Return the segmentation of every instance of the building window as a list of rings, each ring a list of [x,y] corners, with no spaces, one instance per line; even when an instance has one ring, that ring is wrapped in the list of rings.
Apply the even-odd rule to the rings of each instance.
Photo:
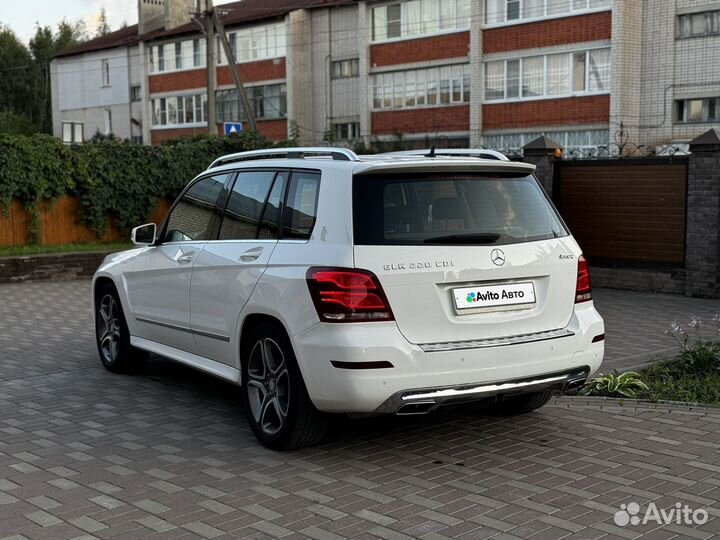
[[[468,64],[435,68],[377,74],[373,75],[373,109],[388,109],[411,108],[468,103],[470,99],[470,69]]]
[[[235,33],[230,33],[228,37],[229,37],[229,47],[232,54],[235,59],[237,59],[237,34]]]
[[[143,143],[143,139],[142,135],[135,135],[131,136],[131,143],[137,145],[142,145]]]
[[[676,118],[676,122],[684,123],[716,122],[720,121],[720,97],[714,97],[710,98],[703,98],[680,100],[675,101]]]
[[[678,18],[678,38],[686,38],[720,34],[720,10],[709,11],[679,15]]]
[[[141,101],[141,86],[139,85],[132,85],[130,88],[130,98],[132,102],[137,102]]]
[[[286,84],[275,84],[273,85],[263,85],[251,87],[246,87],[246,93],[255,118],[259,120],[285,118],[287,114]],[[219,122],[229,122],[246,121],[245,113],[239,109],[237,89],[216,91],[217,118]]]
[[[108,59],[102,59],[101,64],[102,86],[110,86],[110,67]]]
[[[204,44],[204,42],[199,39],[195,39],[192,41],[193,55],[193,63],[194,67],[201,67],[204,63],[203,58],[205,53],[201,50],[201,43]]]
[[[153,116],[152,121],[153,126],[169,126],[200,125],[207,122],[207,94],[195,94],[190,95],[152,99],[151,103]]]
[[[606,9],[610,7],[610,0],[485,0],[485,23],[489,25],[508,23],[513,23],[520,20],[529,19],[536,19],[571,15],[593,10]]]
[[[485,63],[485,101],[525,99],[536,99],[542,97],[565,96],[591,93],[596,94],[609,92],[610,78],[610,48],[539,56],[508,60],[490,61]]]
[[[161,71],[159,72],[165,71],[164,46],[160,46],[152,48],[157,51],[157,71]]]
[[[470,21],[470,0],[409,0],[402,2],[397,2],[372,8],[372,41],[378,41],[410,37],[450,30],[468,28]]]
[[[108,135],[113,132],[112,121],[112,111],[109,109],[104,109],[104,134]]]
[[[233,52],[238,63],[258,60],[275,58],[285,56],[286,52],[286,34],[285,23],[277,24],[265,25],[237,30],[229,34],[230,47]],[[223,53],[217,56],[225,58]],[[226,58],[223,63],[227,63]]]
[[[332,70],[331,74],[334,79],[357,77],[359,76],[359,59],[355,58],[356,59],[341,60],[332,62]]]
[[[182,69],[183,65],[182,44],[182,42],[177,42],[174,44],[175,48],[175,63],[176,69]]]
[[[82,123],[74,122],[62,122],[62,139],[64,143],[82,143],[84,139],[83,132],[84,131]]]
[[[351,122],[349,123],[333,123],[333,133],[335,141],[350,141],[358,139],[361,137],[360,130],[360,122]]]
[[[566,153],[577,151],[588,153],[596,153],[603,148],[607,148],[609,141],[609,130],[599,130],[557,131],[545,131],[521,133],[513,133],[486,135],[483,138],[483,147],[513,153],[519,152],[525,145],[541,136],[546,136],[559,144]]]

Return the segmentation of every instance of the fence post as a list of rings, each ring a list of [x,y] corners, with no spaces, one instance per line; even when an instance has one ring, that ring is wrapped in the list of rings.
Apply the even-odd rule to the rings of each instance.
[[[560,145],[554,141],[544,136],[541,136],[527,144],[523,147],[524,159],[525,162],[533,164],[537,167],[535,174],[550,198],[553,198],[554,166],[556,156],[560,153],[561,149]]]
[[[690,142],[690,152],[688,170],[686,243],[686,295],[714,298],[720,298],[720,130],[712,129]]]

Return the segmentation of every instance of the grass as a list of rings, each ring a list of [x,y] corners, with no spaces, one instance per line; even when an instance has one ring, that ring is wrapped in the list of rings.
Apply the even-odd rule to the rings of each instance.
[[[650,366],[640,372],[641,379],[648,385],[649,389],[637,391],[636,398],[654,401],[662,400],[720,405],[720,371],[716,370],[698,371],[689,368],[684,362],[675,360]]]
[[[13,256],[21,256],[80,252],[103,251],[120,251],[129,249],[133,246],[129,243],[117,243],[99,243],[77,244],[55,245],[50,246],[40,245],[0,247],[0,257]]]

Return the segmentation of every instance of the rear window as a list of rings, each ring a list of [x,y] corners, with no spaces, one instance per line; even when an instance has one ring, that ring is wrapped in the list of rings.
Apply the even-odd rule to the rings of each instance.
[[[356,176],[354,180],[354,225],[355,245],[420,245],[445,244],[478,245],[520,243],[566,236],[568,232],[539,185],[533,176],[487,175],[406,175]]]

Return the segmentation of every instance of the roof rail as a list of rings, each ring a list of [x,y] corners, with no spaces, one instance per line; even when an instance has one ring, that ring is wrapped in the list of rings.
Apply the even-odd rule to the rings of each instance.
[[[430,157],[471,157],[485,159],[490,159],[504,161],[510,161],[505,155],[497,151],[488,149],[439,149],[435,148],[430,150],[425,149],[415,150],[409,150],[383,153],[384,155]]]
[[[347,161],[359,161],[358,156],[350,150],[344,148],[326,147],[290,147],[288,148],[273,148],[241,152],[227,155],[221,157],[212,162],[208,169],[231,163],[250,160],[263,159],[304,159],[311,156],[318,157],[330,157],[334,160]]]

